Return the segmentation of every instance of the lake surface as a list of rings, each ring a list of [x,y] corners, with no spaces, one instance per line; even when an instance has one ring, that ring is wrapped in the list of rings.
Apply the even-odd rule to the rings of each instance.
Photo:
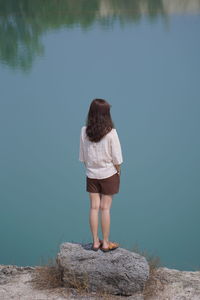
[[[90,102],[96,97],[104,98],[112,105],[111,112],[121,143],[124,161],[122,168],[120,193],[114,196],[111,211],[111,228],[110,239],[119,242],[121,246],[130,249],[138,246],[140,250],[159,257],[163,266],[184,270],[195,270],[200,268],[200,241],[199,237],[200,223],[200,142],[199,137],[200,117],[200,1],[158,0],[124,1],[108,0],[12,1],[0,1],[0,122],[1,126],[0,161],[0,233],[1,241],[0,264],[35,265],[55,256],[61,242],[91,242],[91,237],[88,220],[89,214],[89,196],[85,189],[85,166],[78,161],[80,128],[84,125]]]

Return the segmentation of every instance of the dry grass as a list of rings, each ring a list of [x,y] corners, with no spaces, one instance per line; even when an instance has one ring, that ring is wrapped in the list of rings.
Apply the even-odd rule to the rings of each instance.
[[[145,257],[149,265],[149,277],[145,284],[145,286],[143,292],[144,299],[146,300],[150,298],[152,299],[152,297],[157,295],[158,293],[164,289],[164,284],[160,281],[158,276],[157,275],[157,269],[160,267],[162,267],[162,264],[159,256],[151,255],[146,250],[142,251],[139,249],[138,245],[135,245],[132,250],[132,251],[137,253]]]
[[[58,267],[54,259],[49,259],[47,263],[45,265],[37,266],[35,268],[34,275],[33,273],[33,278],[32,282],[33,282],[35,288],[40,289],[52,289],[60,287],[64,286],[63,285],[62,277],[62,273],[61,271]]]

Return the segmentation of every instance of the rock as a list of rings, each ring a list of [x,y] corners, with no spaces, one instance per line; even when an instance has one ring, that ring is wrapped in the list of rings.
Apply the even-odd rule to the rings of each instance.
[[[147,292],[151,291],[150,295],[146,295],[145,299],[152,300],[200,300],[200,271],[182,271],[175,269],[170,269],[166,267],[161,267],[156,270],[154,275],[151,281],[152,283],[152,287],[150,286],[148,287]]]
[[[63,281],[65,285],[73,285],[75,278],[80,286],[87,286],[87,290],[91,292],[100,291],[115,295],[124,295],[128,296],[143,290],[146,281],[149,275],[149,266],[146,258],[136,253],[121,248],[105,253],[100,250],[96,252],[91,250],[92,244],[64,243],[60,247],[60,251],[57,255],[56,260],[59,267],[62,271]]]
[[[28,266],[22,267],[14,265],[0,265],[0,285],[3,284],[7,283],[13,279],[13,276],[18,275],[20,273],[30,271],[34,269],[33,267]]]

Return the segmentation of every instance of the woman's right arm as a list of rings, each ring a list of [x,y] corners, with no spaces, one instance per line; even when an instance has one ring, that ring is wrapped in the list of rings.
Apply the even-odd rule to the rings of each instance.
[[[84,145],[83,140],[82,131],[81,129],[80,137],[79,152],[79,161],[80,161],[85,163],[84,152]]]

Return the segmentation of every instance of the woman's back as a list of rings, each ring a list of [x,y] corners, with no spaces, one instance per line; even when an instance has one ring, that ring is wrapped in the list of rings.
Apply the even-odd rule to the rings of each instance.
[[[102,179],[111,176],[116,173],[116,169],[114,165],[119,164],[123,162],[121,147],[117,132],[115,128],[114,128],[108,133],[98,142],[91,142],[87,136],[86,131],[86,126],[81,127],[80,143],[80,147],[79,160],[85,163],[86,169],[86,175],[90,178],[95,178]]]

